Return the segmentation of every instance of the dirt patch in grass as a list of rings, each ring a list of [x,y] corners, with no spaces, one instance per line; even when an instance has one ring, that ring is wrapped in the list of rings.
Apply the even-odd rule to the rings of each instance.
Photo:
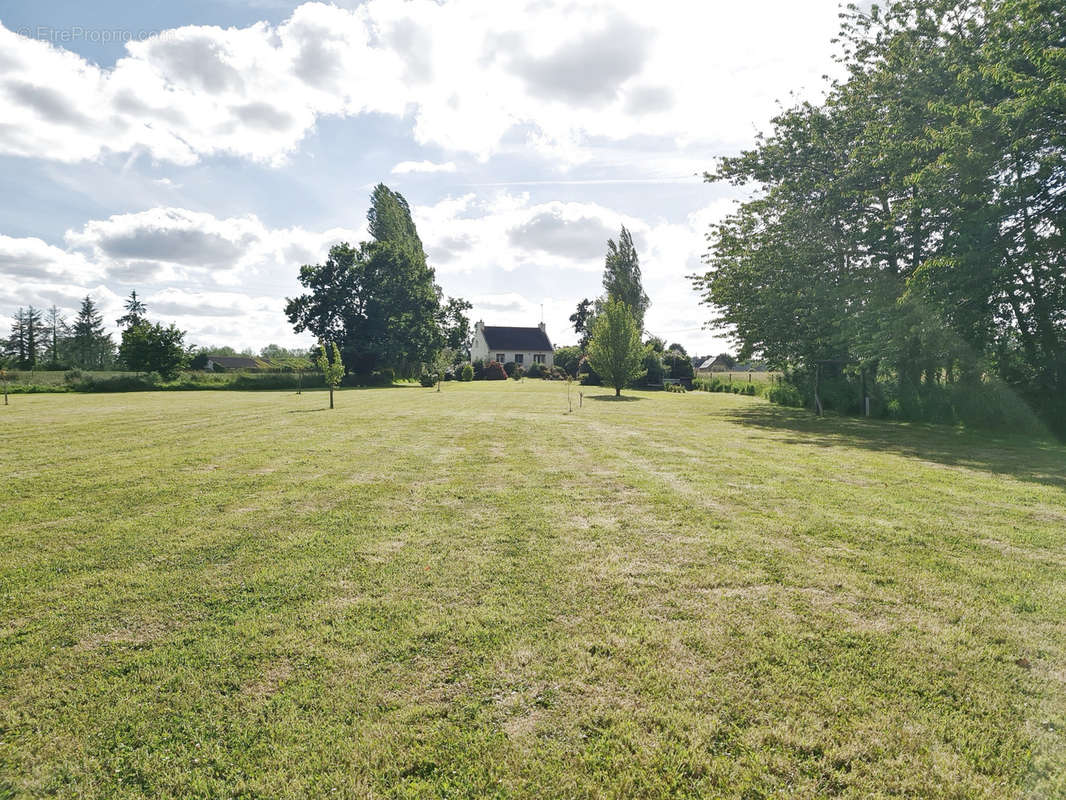
[[[275,695],[293,672],[292,664],[287,657],[282,657],[264,665],[259,674],[241,688],[242,696],[258,701],[264,701]]]

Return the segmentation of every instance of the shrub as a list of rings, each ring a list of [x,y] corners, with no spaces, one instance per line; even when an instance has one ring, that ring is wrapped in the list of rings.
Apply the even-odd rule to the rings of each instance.
[[[692,378],[694,374],[691,358],[682,352],[675,350],[667,350],[662,357],[662,363],[668,371],[671,378]]]
[[[581,363],[578,375],[581,385],[596,386],[602,385],[602,379],[587,361]]]
[[[556,348],[553,355],[554,365],[562,371],[571,375],[576,375],[578,367],[582,357],[582,351],[580,347],[576,346],[565,346]]]
[[[669,392],[674,393],[685,393],[686,391],[685,387],[679,384],[666,384],[664,388]]]
[[[427,373],[422,373],[420,377],[420,385],[425,388],[433,387],[436,383],[436,377]]]
[[[116,376],[112,377],[95,379],[90,376],[71,386],[77,391],[94,392],[123,392],[151,390],[156,387],[148,380],[147,376]]]
[[[541,379],[547,377],[550,373],[545,365],[533,362],[525,373],[526,377]]]
[[[473,373],[473,380],[481,380],[485,379],[485,368],[486,364],[483,360],[479,360],[472,363]]]
[[[460,380],[464,382],[469,382],[474,380],[474,369],[473,365],[468,363],[469,364],[464,364],[460,373]]]
[[[519,380],[523,377],[525,373],[523,367],[519,365],[513,365],[513,369],[508,375],[515,380]]]
[[[780,383],[773,385],[767,393],[767,397],[771,402],[790,407],[804,407],[804,399],[796,387],[789,383]]]
[[[511,377],[514,373],[516,366],[515,362],[505,362],[504,367],[505,371],[508,377]]]
[[[649,345],[645,346],[645,352],[642,365],[644,372],[643,379],[639,382],[648,385],[661,385],[666,375],[662,359],[659,354]]]
[[[483,377],[484,380],[506,380],[508,375],[503,365],[496,361],[490,361],[484,366]]]

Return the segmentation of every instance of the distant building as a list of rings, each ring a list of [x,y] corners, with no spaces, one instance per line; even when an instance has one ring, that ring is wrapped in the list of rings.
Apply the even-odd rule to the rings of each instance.
[[[535,363],[542,364],[548,367],[553,366],[553,347],[547,335],[544,323],[532,328],[523,327],[485,326],[482,321],[478,321],[475,326],[473,341],[471,347],[471,360],[476,361],[498,361],[502,363],[514,362],[525,367]]]
[[[262,368],[267,365],[261,359],[245,356],[222,356],[208,355],[204,369],[207,371],[214,371],[217,367],[225,370],[248,369],[257,369]]]
[[[722,354],[712,359],[708,359],[698,366],[697,371],[725,372],[737,369],[737,365],[736,361],[726,354]]]

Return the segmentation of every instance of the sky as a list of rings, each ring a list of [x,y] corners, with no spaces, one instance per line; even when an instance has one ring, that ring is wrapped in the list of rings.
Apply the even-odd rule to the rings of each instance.
[[[82,297],[92,295],[112,330],[131,289],[147,303],[150,318],[180,325],[190,344],[260,349],[269,343],[307,347],[312,339],[294,333],[283,313],[285,298],[299,294],[298,267],[323,261],[331,244],[364,240],[370,190],[381,181],[406,196],[443,293],[473,302],[472,321],[533,327],[543,319],[556,346],[577,340],[567,319],[581,299],[599,296],[606,243],[624,224],[634,235],[649,298],[646,330],[702,356],[729,349],[724,332],[706,328],[711,315],[685,276],[705,269],[706,233],[748,190],[703,181],[716,158],[748,148],[780,107],[820,97],[839,68],[832,59],[839,8],[836,0],[439,0],[377,0],[339,4],[251,1],[95,3],[0,1],[0,336],[19,306],[60,307],[72,319]]]

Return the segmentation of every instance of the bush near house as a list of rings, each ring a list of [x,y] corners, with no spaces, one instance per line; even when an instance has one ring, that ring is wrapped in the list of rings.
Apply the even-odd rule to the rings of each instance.
[[[475,371],[473,365],[468,363],[463,365],[460,375],[460,380],[464,382],[469,382],[474,380]]]
[[[484,365],[483,376],[483,380],[507,380],[508,374],[503,364],[496,361],[490,361]]]

